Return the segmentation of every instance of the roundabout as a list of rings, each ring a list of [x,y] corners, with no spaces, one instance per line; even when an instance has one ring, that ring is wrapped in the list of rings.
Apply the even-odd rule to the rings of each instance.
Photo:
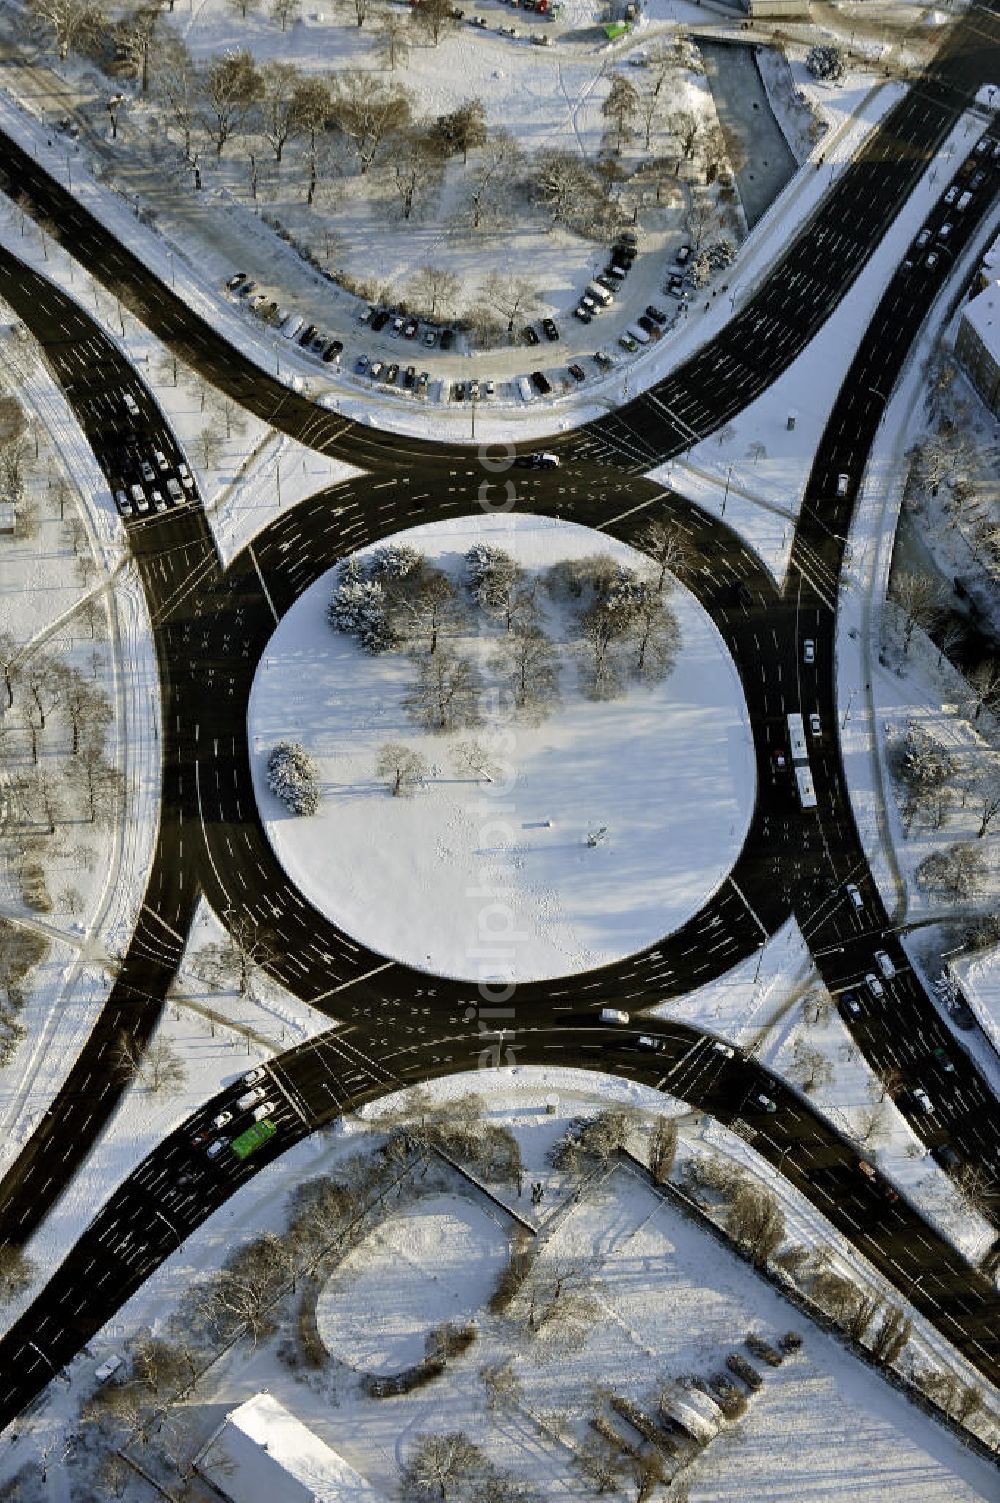
[[[640,575],[652,568],[646,556],[589,528],[529,514],[461,518],[412,529],[386,541],[411,545],[448,574],[461,596],[465,553],[479,542],[501,547],[517,561],[534,591],[558,667],[558,690],[536,713],[515,712],[496,661],[508,633],[480,610],[467,615],[444,644],[475,662],[482,681],[473,724],[437,733],[413,722],[404,702],[414,680],[416,652],[372,655],[326,621],[336,571],[319,578],[287,612],[265,649],[251,692],[248,722],[256,794],[266,833],[290,881],[333,923],[374,952],[453,978],[525,982],[581,972],[633,955],[681,926],[716,890],[740,854],[752,814],[756,784],[753,744],[740,678],[717,629],[693,594],[673,580],[668,597],[681,636],[675,664],[663,677],[625,680],[616,696],[597,700],[586,691],[587,649],[575,636],[574,612],[546,586],[546,570],[602,552]],[[322,795],[318,814],[293,818],[267,786],[267,752],[280,739],[299,740],[316,763]],[[381,746],[402,741],[422,757],[425,771],[409,796],[394,798],[375,776]],[[473,740],[489,765],[473,771],[461,755]]]

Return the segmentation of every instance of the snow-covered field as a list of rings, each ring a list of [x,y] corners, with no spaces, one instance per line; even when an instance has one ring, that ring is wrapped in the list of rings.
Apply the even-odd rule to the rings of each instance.
[[[685,1477],[692,1503],[797,1503],[809,1496],[831,1503],[877,1503],[888,1494],[895,1503],[965,1503],[996,1498],[996,1473],[819,1330],[741,1262],[666,1203],[630,1169],[618,1169],[572,1204],[575,1186],[551,1168],[547,1155],[571,1118],[618,1100],[657,1113],[672,1107],[660,1094],[586,1072],[518,1069],[448,1079],[431,1088],[443,1101],[472,1087],[484,1090],[488,1120],[511,1126],[521,1146],[526,1176],[543,1184],[544,1198],[537,1212],[515,1197],[510,1203],[548,1229],[539,1271],[566,1274],[598,1301],[586,1338],[579,1348],[526,1332],[522,1321],[497,1319],[485,1309],[485,1295],[507,1251],[503,1215],[456,1179],[397,1211],[390,1200],[385,1221],[332,1273],[319,1298],[321,1329],[335,1357],[323,1374],[299,1380],[276,1357],[283,1336],[293,1336],[294,1317],[272,1338],[235,1348],[216,1362],[178,1416],[180,1444],[195,1448],[232,1406],[265,1387],[389,1498],[396,1495],[400,1470],[419,1434],[464,1429],[495,1464],[510,1468],[545,1498],[591,1495],[575,1464],[590,1414],[602,1410],[608,1390],[653,1408],[660,1381],[718,1372],[751,1330],[773,1341],[791,1328],[803,1335],[803,1348],[776,1370],[763,1368],[763,1386],[742,1419],[722,1430]],[[92,1389],[94,1364],[145,1327],[167,1335],[169,1318],[197,1275],[209,1274],[240,1241],[283,1225],[285,1196],[306,1175],[337,1172],[346,1155],[364,1144],[363,1129],[355,1125],[304,1142],[256,1178],[168,1260],[70,1370],[68,1385],[54,1385],[16,1446],[0,1450],[0,1479],[74,1425],[75,1408]],[[371,1363],[389,1367],[418,1356],[425,1327],[472,1315],[479,1338],[435,1383],[408,1396],[379,1401],[364,1397],[359,1374]],[[489,1411],[478,1373],[483,1364],[509,1362],[521,1384],[520,1397],[510,1410]],[[746,1144],[681,1117],[681,1156],[708,1148],[760,1165]],[[784,1185],[790,1237],[823,1236],[823,1219],[808,1209],[805,1232],[792,1203],[800,1199]],[[922,1362],[928,1353],[918,1324],[913,1340]],[[544,1108],[558,1090],[556,1117]]]
[[[720,883],[739,851],[752,810],[755,780],[751,738],[738,675],[716,631],[692,596],[678,586],[671,596],[683,635],[676,668],[662,683],[632,686],[622,698],[595,704],[576,690],[571,664],[562,674],[563,705],[539,725],[501,720],[489,707],[491,678],[485,678],[483,731],[437,735],[412,728],[400,703],[414,676],[412,664],[394,654],[372,659],[325,621],[333,574],[316,581],[281,622],[261,659],[249,706],[256,790],[269,837],[293,881],[328,916],[375,950],[440,974],[542,978],[592,967],[633,952],[680,925]],[[462,519],[406,532],[404,539],[453,572],[472,543],[489,539],[507,548],[531,572],[560,560],[604,551],[635,568],[642,557],[580,526],[516,514]],[[317,817],[291,818],[266,786],[266,760],[273,744],[283,738],[302,741],[318,763],[323,800]],[[392,798],[373,775],[381,745],[398,739],[421,750],[432,770],[413,798]],[[499,765],[501,780],[489,783],[454,767],[454,746],[476,733]],[[485,668],[498,629],[487,630],[463,640]],[[566,622],[553,615],[554,641],[565,641]],[[586,838],[603,826],[608,835],[591,849]]]

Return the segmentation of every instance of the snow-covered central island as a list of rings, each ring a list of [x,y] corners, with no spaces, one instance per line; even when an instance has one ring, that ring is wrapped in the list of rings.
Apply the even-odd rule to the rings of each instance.
[[[594,700],[582,688],[587,651],[574,636],[569,609],[538,584],[545,630],[558,651],[560,699],[543,718],[509,714],[494,663],[504,624],[474,611],[452,644],[478,663],[483,679],[480,726],[437,734],[418,726],[403,703],[416,678],[415,660],[401,651],[374,656],[328,623],[327,608],[338,577],[335,569],[308,589],[280,622],[260,662],[250,700],[248,726],[259,809],[277,858],[304,896],[353,938],[382,954],[435,974],[471,979],[539,980],[580,972],[644,949],[686,921],[723,880],[739,853],[752,812],[756,776],[750,726],[737,670],[714,625],[691,593],[675,583],[668,597],[682,634],[676,665],[661,681],[628,680],[619,697]],[[513,554],[531,583],[557,562],[604,552],[631,569],[649,573],[649,559],[588,528],[537,516],[511,515],[455,518],[398,535],[461,584],[466,550],[481,541]],[[268,788],[267,757],[282,739],[300,742],[316,761],[321,798],[318,814],[295,818]],[[425,758],[427,773],[408,797],[394,797],[375,771],[382,747],[402,741]],[[493,764],[485,777],[464,765],[456,748],[475,739]]]

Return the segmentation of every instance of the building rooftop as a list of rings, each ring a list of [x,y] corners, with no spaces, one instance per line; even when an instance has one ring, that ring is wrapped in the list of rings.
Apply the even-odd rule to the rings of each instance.
[[[262,1391],[230,1412],[196,1459],[197,1470],[225,1497],[236,1503],[379,1503],[379,1496],[374,1487],[319,1437],[271,1395]]]
[[[993,281],[966,305],[962,315],[995,359],[1000,363],[1000,281]]]

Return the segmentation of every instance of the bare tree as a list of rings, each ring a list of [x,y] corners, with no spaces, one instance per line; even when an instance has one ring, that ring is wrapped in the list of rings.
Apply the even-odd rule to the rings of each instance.
[[[894,571],[890,581],[890,595],[904,614],[903,652],[908,654],[914,630],[918,626],[928,631],[940,620],[944,609],[943,597],[939,583],[930,575],[904,571]]]
[[[410,220],[419,195],[440,182],[441,170],[440,161],[427,147],[426,137],[418,130],[412,128],[399,138],[393,156],[392,168],[395,188],[401,200],[403,221]],[[410,296],[421,306],[427,306],[422,301],[430,291],[432,307],[438,298],[452,306],[460,285],[460,278],[438,268],[424,267],[409,282]],[[435,280],[429,284],[421,280],[422,272],[435,272]],[[441,282],[441,277],[448,277],[451,281]]]
[[[203,123],[215,146],[217,158],[221,156],[227,142],[242,129],[249,111],[258,98],[260,91],[260,77],[253,56],[245,49],[226,53],[210,61],[202,77],[202,96],[208,109]]]
[[[409,17],[396,10],[386,10],[379,16],[376,34],[376,43],[378,54],[390,71],[395,71],[396,67],[406,63],[409,53],[409,39],[411,28]]]
[[[680,627],[675,613],[668,605],[663,593],[650,581],[642,580],[631,604],[629,630],[635,649],[633,671],[638,677],[664,678],[673,668],[681,640]]]
[[[284,145],[295,134],[297,123],[295,104],[295,90],[300,78],[299,70],[291,63],[271,59],[260,70],[260,108],[263,132],[274,152],[276,161],[281,163]]]
[[[187,1066],[170,1041],[164,1035],[157,1035],[144,1046],[132,1033],[122,1030],[118,1036],[115,1052],[115,1062],[120,1078],[127,1081],[135,1079],[152,1094],[178,1090],[187,1079]]]
[[[536,281],[531,277],[512,272],[494,272],[488,274],[481,286],[479,295],[483,302],[506,318],[508,334],[513,332],[516,319],[521,315],[534,311],[539,306],[539,300]]]
[[[236,964],[239,993],[245,997],[255,997],[254,985],[258,971],[265,970],[275,961],[273,935],[250,914],[230,908],[223,915],[228,932],[232,957]]]
[[[22,1293],[31,1284],[36,1272],[35,1266],[22,1247],[12,1242],[0,1242],[0,1304],[8,1303]]]
[[[691,566],[691,550],[686,535],[679,524],[654,517],[644,528],[636,540],[637,546],[650,557],[657,566],[656,589],[661,592],[670,586],[668,575],[679,575]]]
[[[394,797],[405,796],[422,784],[429,771],[427,761],[420,753],[400,742],[388,742],[381,747],[376,765],[376,776],[389,787]]]
[[[497,220],[507,202],[513,177],[524,155],[515,137],[507,129],[495,129],[488,134],[466,172],[466,220],[476,231]]]
[[[107,30],[107,16],[102,6],[92,0],[29,0],[29,13],[54,42],[60,60],[65,61],[71,51],[88,52],[93,50]]]
[[[206,425],[197,435],[196,442],[205,470],[212,470],[217,468],[221,460],[223,441],[222,436],[214,425]]]
[[[803,1038],[798,1038],[795,1043],[793,1053],[793,1066],[796,1078],[806,1093],[810,1093],[833,1079],[833,1067],[830,1061],[822,1051],[809,1044]]]
[[[174,124],[181,133],[185,158],[189,163],[192,159],[192,143],[200,96],[200,83],[196,67],[187,48],[179,36],[171,30],[160,44],[154,84],[157,94],[167,105]]]
[[[270,0],[270,17],[279,23],[282,31],[285,31],[289,23],[298,20],[301,13],[301,0]]]
[[[78,769],[83,781],[87,797],[88,817],[91,823],[107,824],[112,821],[121,803],[124,785],[120,770],[108,761],[102,747],[94,743],[84,742],[78,758]]]
[[[970,843],[957,843],[944,850],[933,851],[920,862],[916,873],[918,884],[926,889],[936,889],[953,898],[966,899],[981,891],[986,874],[986,863],[980,848]]]
[[[985,775],[977,778],[974,785],[979,801],[980,824],[977,832],[977,838],[983,838],[992,822],[1000,811],[1000,768],[993,767]]]
[[[639,95],[637,89],[624,74],[612,73],[608,93],[602,105],[602,114],[609,123],[614,136],[614,150],[617,155],[621,154],[622,146],[633,134],[635,120],[639,110]]]
[[[498,769],[487,748],[476,738],[458,743],[454,749],[454,762],[458,771],[467,773],[477,779],[491,784],[497,776]]]
[[[423,310],[426,316],[433,322],[438,316],[439,310],[447,316],[453,313],[461,286],[461,280],[456,274],[447,268],[424,265],[411,276],[407,284],[407,296],[409,301]]]
[[[332,86],[330,119],[352,147],[362,176],[368,172],[382,147],[391,139],[405,130],[411,120],[411,105],[406,91],[399,87],[356,70],[345,70],[336,75]]]
[[[736,1183],[727,1209],[726,1228],[735,1241],[750,1255],[755,1264],[762,1265],[775,1253],[784,1238],[785,1230],[784,1218],[780,1206],[769,1191],[741,1177]]]
[[[1000,658],[994,657],[982,660],[967,673],[967,680],[974,693],[972,710],[973,718],[978,720],[984,707],[995,711],[1000,705]]]
[[[306,202],[310,205],[314,202],[317,180],[318,137],[326,126],[332,112],[332,103],[329,87],[323,79],[313,76],[298,79],[291,100],[295,131],[306,136],[309,176]]]
[[[445,647],[432,654],[419,658],[417,685],[404,697],[403,706],[430,730],[441,731],[478,724],[480,717],[479,705],[482,688],[479,671],[470,659],[461,657]]]
[[[20,645],[9,631],[0,631],[0,671],[3,677],[8,710],[13,707],[14,698],[15,663],[20,651]]]
[[[874,1335],[871,1346],[872,1354],[876,1359],[890,1366],[895,1363],[908,1343],[912,1332],[912,1322],[898,1305],[890,1304],[886,1308],[881,1322]]]
[[[480,1368],[479,1375],[486,1391],[486,1400],[488,1408],[492,1410],[499,1410],[517,1407],[520,1400],[522,1387],[521,1381],[514,1369],[512,1364],[509,1360],[507,1363],[487,1365]]]
[[[500,642],[494,657],[494,664],[503,674],[519,710],[537,713],[552,708],[559,700],[559,664],[551,642],[537,622],[530,619],[519,625]]]
[[[675,1119],[659,1116],[655,1122],[649,1155],[649,1169],[656,1184],[666,1183],[672,1170],[676,1154],[678,1135],[677,1123]]]
[[[457,19],[452,13],[454,8],[451,0],[423,0],[414,17],[414,22],[425,34],[433,46],[437,47],[443,36],[457,27]]]
[[[411,1453],[403,1470],[403,1494],[418,1498],[437,1499],[444,1503],[468,1482],[469,1478],[483,1465],[482,1451],[462,1432],[450,1432],[443,1434],[429,1434],[422,1437]]]

